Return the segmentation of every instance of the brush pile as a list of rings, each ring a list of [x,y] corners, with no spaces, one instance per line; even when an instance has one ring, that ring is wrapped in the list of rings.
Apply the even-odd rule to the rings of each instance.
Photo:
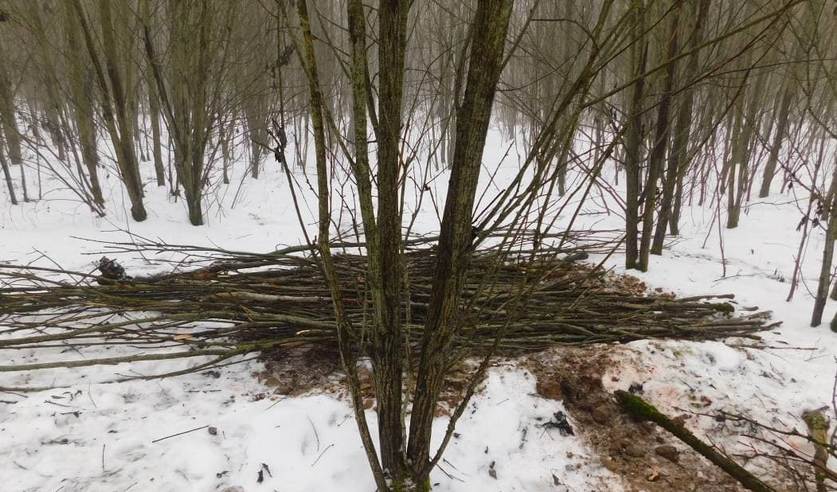
[[[201,370],[275,348],[311,344],[336,344],[334,315],[328,289],[315,258],[305,246],[260,254],[146,242],[142,243],[108,243],[107,252],[178,256],[177,264],[170,273],[134,278],[116,262],[104,257],[98,262],[98,274],[0,264],[0,351],[53,347],[62,355],[58,360],[0,366],[0,371],[21,371],[203,356],[200,364],[178,372]],[[583,240],[562,240],[561,246],[518,247],[512,254],[500,244],[480,249],[474,255],[461,313],[461,333],[456,342],[464,353],[475,353],[492,346],[501,332],[500,352],[510,354],[541,349],[556,344],[582,344],[622,342],[648,338],[675,338],[700,340],[751,336],[770,327],[768,314],[751,308],[743,315],[736,315],[731,294],[676,299],[666,294],[647,295],[641,282],[577,261],[590,255],[613,252],[615,241],[585,231]],[[420,340],[435,267],[435,251],[430,238],[407,241],[404,313],[404,326],[413,345]],[[363,329],[372,319],[365,279],[366,261],[361,244],[335,244],[335,261],[343,291],[346,311],[362,345]],[[78,357],[82,349],[103,345],[122,348],[113,358]]]

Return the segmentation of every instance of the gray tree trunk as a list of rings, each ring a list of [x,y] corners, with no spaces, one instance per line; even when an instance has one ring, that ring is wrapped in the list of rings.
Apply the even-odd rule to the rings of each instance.
[[[669,142],[670,126],[670,109],[676,69],[676,63],[668,63],[666,70],[663,91],[658,107],[654,141],[649,160],[649,165],[645,196],[642,236],[640,246],[639,269],[647,272],[649,261],[649,254],[651,250],[652,234],[656,209],[657,182],[662,174],[666,150]],[[667,59],[672,60],[678,53],[678,25],[681,2],[677,2],[671,14],[669,34],[669,44],[667,50]],[[663,242],[660,238],[656,254],[661,254]],[[663,223],[663,232],[665,229],[665,217],[662,213],[659,220]],[[671,205],[670,199],[666,207]]]
[[[86,48],[93,65],[102,98],[102,114],[116,154],[117,165],[131,204],[131,212],[133,219],[139,222],[148,218],[143,202],[142,185],[131,132],[132,127],[128,122],[125,92],[117,65],[118,61],[113,32],[113,25],[111,21],[111,6],[109,0],[101,0],[99,4],[102,27],[104,53],[100,54],[90,25],[80,0],[73,0],[73,5],[81,26]]]
[[[828,219],[826,230],[825,244],[823,249],[823,253],[817,291],[812,315],[811,326],[814,327],[821,325],[823,313],[827,301],[831,284],[832,264],[833,260],[835,239],[837,239],[837,198],[837,161],[835,161],[835,169],[832,175],[831,182],[828,193],[828,199],[825,205]]]
[[[778,114],[776,117],[777,121],[776,125],[776,129],[767,162],[764,169],[763,174],[762,181],[758,197],[763,198],[769,196],[771,184],[775,174],[781,148],[783,141],[788,137],[787,132],[789,121],[789,115],[794,93],[794,88],[789,76],[787,76]]]
[[[680,104],[675,125],[665,182],[658,220],[651,252],[655,254],[661,254],[667,226],[673,235],[679,234],[679,225],[680,209],[682,205],[683,175],[688,167],[688,151],[695,93],[691,80],[697,74],[699,59],[699,51],[695,50],[687,59],[683,72],[683,79],[680,84],[690,84],[680,96]],[[687,49],[693,49],[701,44],[703,39],[703,28],[709,7],[709,0],[702,0],[692,4],[695,22],[687,44]]]
[[[634,33],[635,41],[632,45],[631,56],[634,69],[633,73],[637,79],[632,87],[628,113],[624,139],[625,147],[626,213],[626,268],[633,269],[638,267],[639,253],[638,247],[639,237],[639,196],[641,192],[640,175],[640,165],[642,158],[643,125],[642,110],[642,105],[645,95],[645,77],[647,54],[647,41],[644,36],[645,25],[644,18],[644,0],[634,0],[631,7],[634,11]]]
[[[87,170],[87,174],[94,203],[100,207],[105,206],[98,173],[99,158],[97,150],[97,140],[95,123],[94,100],[95,94],[87,63],[82,59],[83,47],[79,38],[79,25],[72,11],[72,7],[69,3],[65,3],[65,17],[67,21],[67,48],[72,59],[69,65],[69,75],[71,92],[73,96],[72,108],[78,135],[82,160]]]
[[[3,172],[9,195],[11,204],[16,206],[18,203],[16,196],[12,178],[7,160],[4,154],[3,149],[3,142],[0,138],[0,166]]]

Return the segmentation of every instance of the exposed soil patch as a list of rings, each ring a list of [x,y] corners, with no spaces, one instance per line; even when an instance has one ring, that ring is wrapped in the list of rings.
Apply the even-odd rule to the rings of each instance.
[[[532,372],[537,379],[536,392],[543,397],[562,401],[569,413],[569,419],[561,412],[556,413],[553,420],[540,424],[545,428],[554,428],[561,432],[583,436],[604,466],[623,479],[626,489],[649,491],[707,491],[718,492],[743,490],[733,479],[672,436],[652,424],[634,421],[623,413],[610,393],[603,386],[603,376],[618,363],[613,355],[621,348],[614,345],[597,344],[573,347],[558,347],[510,359]],[[262,382],[274,388],[274,393],[293,396],[314,392],[325,392],[347,400],[349,397],[336,346],[332,344],[301,344],[272,350],[261,355],[266,367],[258,376]],[[632,296],[633,302],[647,302],[656,298],[674,302],[674,295],[658,289],[648,297],[647,286],[634,276],[606,274],[598,280],[603,306],[618,302],[606,296],[618,291],[619,297]],[[449,372],[436,416],[447,415],[459,403],[475,369],[475,362],[471,359],[459,364]],[[375,408],[375,395],[370,364],[366,361],[358,365],[361,392],[366,409]],[[669,314],[655,304],[665,316],[675,316],[679,320],[677,330],[660,332],[663,335],[678,336],[684,313],[678,309]],[[620,381],[621,385],[637,393],[643,393],[642,381]],[[703,327],[725,315],[723,311],[707,319],[700,317],[693,321]],[[705,305],[697,302],[700,298],[683,299],[688,306]],[[499,356],[495,363],[510,360]],[[554,311],[542,306],[545,313]],[[597,318],[596,325],[606,323]],[[501,350],[502,355],[512,355]],[[634,320],[638,326],[644,323]]]
[[[273,394],[297,396],[314,392],[322,392],[332,394],[339,398],[349,399],[345,378],[336,347],[317,345],[299,345],[291,347],[283,347],[264,353],[261,358],[265,364],[265,369],[255,375],[263,384],[273,388]],[[436,416],[448,415],[462,399],[471,377],[476,368],[476,363],[470,359],[459,363],[448,372]],[[375,395],[370,366],[368,362],[358,365],[361,394],[364,399],[364,406],[368,409],[375,407]]]
[[[262,354],[261,358],[265,365],[265,370],[256,375],[262,383],[274,389],[274,393],[291,396],[296,396],[310,392],[315,389],[331,387],[336,383],[342,381],[340,370],[339,354],[336,347],[325,345],[311,345],[307,344],[291,347],[281,347]]]
[[[614,399],[602,386],[602,375],[612,363],[609,356],[612,346],[591,346],[579,348],[558,348],[526,356],[521,363],[538,378],[537,391],[543,397],[562,400],[569,412],[577,434],[583,436],[597,452],[603,465],[624,479],[626,489],[663,492],[680,491],[696,491],[717,492],[742,490],[735,481],[675,438],[652,424],[634,421],[623,413]],[[642,386],[637,381],[631,391],[642,392]]]
[[[562,414],[540,425],[580,436],[587,442],[602,465],[623,479],[626,490],[657,492],[688,491],[727,492],[743,490],[733,479],[663,430],[650,423],[636,421],[624,414],[612,396],[603,386],[603,375],[612,373],[620,348],[612,345],[593,345],[582,347],[560,347],[512,359],[537,377],[536,392],[543,397],[562,401],[569,414],[568,419]],[[316,392],[323,392],[349,400],[336,348],[303,345],[278,349],[264,355],[265,370],[257,375],[263,383],[273,388],[275,394],[295,396]],[[458,365],[447,380],[438,416],[447,415],[460,400],[476,364],[472,361]],[[375,408],[375,398],[371,372],[367,363],[359,365],[361,389],[366,409]],[[638,395],[643,393],[642,381],[619,381]],[[496,358],[496,364],[508,362],[507,358]],[[689,416],[672,415],[675,419]]]

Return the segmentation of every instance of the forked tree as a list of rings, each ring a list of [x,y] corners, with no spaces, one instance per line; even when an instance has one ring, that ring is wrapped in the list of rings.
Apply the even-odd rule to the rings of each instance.
[[[185,0],[167,2],[168,40],[167,57],[164,61],[162,51],[155,44],[147,15],[143,20],[143,45],[154,86],[151,97],[157,97],[174,149],[174,164],[187,206],[190,223],[196,226],[204,224],[203,197],[212,161],[210,142],[221,115],[221,95],[227,63],[229,27],[235,17],[234,4],[223,2]]]
[[[412,2],[405,0],[380,1],[377,11],[377,60],[379,71],[377,110],[377,208],[374,199],[367,130],[370,102],[367,44],[370,38],[366,31],[366,10],[360,0],[350,0],[347,4],[351,50],[350,68],[355,139],[352,169],[357,187],[368,258],[368,280],[374,319],[370,332],[370,356],[373,366],[378,419],[378,447],[372,440],[362,407],[352,336],[356,331],[342,312],[341,290],[330,250],[330,188],[325,132],[328,124],[306,0],[297,1],[297,13],[300,34],[294,40],[309,83],[312,125],[314,132],[319,206],[317,252],[330,289],[339,326],[341,356],[348,378],[361,437],[379,490],[427,490],[430,486],[429,476],[450,436],[434,455],[431,448],[432,424],[442,383],[452,356],[451,342],[459,327],[456,318],[473,243],[472,227],[474,202],[492,106],[503,63],[503,57],[512,6],[512,0],[479,0],[471,26],[471,47],[463,101],[457,113],[455,146],[438,246],[436,272],[418,363],[409,429],[405,425],[404,404],[405,342],[401,313],[404,257],[402,234],[401,179],[403,175],[400,146],[403,135],[403,96],[408,24]]]

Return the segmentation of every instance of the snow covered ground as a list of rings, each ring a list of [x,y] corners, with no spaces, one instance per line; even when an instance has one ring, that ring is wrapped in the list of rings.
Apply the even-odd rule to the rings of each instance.
[[[809,326],[822,250],[823,230],[814,232],[804,252],[802,280],[791,302],[786,302],[801,234],[796,228],[802,214],[787,196],[772,196],[749,207],[738,229],[723,231],[724,254],[727,264],[725,277],[721,264],[721,250],[716,225],[706,247],[701,247],[712,222],[712,212],[694,207],[685,219],[686,230],[662,257],[654,257],[648,274],[635,274],[649,285],[686,296],[701,293],[734,293],[739,307],[755,306],[772,311],[774,320],[783,321],[781,326],[761,335],[765,349],[748,348],[748,340],[731,341],[729,346],[719,342],[692,343],[673,341],[640,341],[629,344],[616,352],[621,363],[602,379],[608,389],[627,389],[628,382],[644,382],[645,396],[671,415],[690,414],[687,424],[732,454],[748,454],[753,441],[740,435],[751,432],[746,428],[692,413],[714,414],[720,411],[747,416],[763,424],[783,429],[794,428],[805,434],[807,429],[801,417],[805,411],[823,408],[834,422],[833,388],[837,372],[837,335],[828,326],[835,309],[833,302],[827,306],[823,325],[815,329]],[[789,443],[808,455],[814,452],[802,439],[788,439]],[[755,469],[769,464],[756,460],[749,465]],[[619,270],[617,257],[610,262]]]
[[[291,397],[274,394],[253,375],[262,365],[252,361],[211,372],[164,380],[105,383],[116,375],[147,370],[161,372],[182,367],[182,362],[22,373],[0,373],[0,388],[61,386],[36,393],[0,390],[0,489],[13,491],[150,490],[283,490],[370,490],[374,488],[348,404],[330,393]],[[635,381],[643,384],[644,396],[671,414],[725,410],[748,415],[767,424],[803,428],[802,411],[831,405],[832,386],[837,370],[837,335],[826,327],[808,328],[824,232],[815,230],[804,252],[801,284],[792,302],[785,302],[800,237],[796,229],[805,203],[781,194],[748,205],[738,230],[718,229],[714,207],[689,207],[684,214],[681,236],[671,241],[662,257],[653,257],[648,274],[635,274],[650,286],[683,295],[733,292],[739,305],[771,310],[783,326],[763,335],[767,349],[732,347],[719,342],[639,341],[613,349],[615,364],[603,380],[608,389],[624,388]],[[172,202],[163,189],[147,184],[148,221],[131,223],[113,175],[108,180],[108,217],[96,218],[62,191],[50,192],[40,201],[13,207],[0,195],[0,262],[54,264],[89,272],[103,246],[79,238],[126,241],[129,233],[179,244],[199,244],[258,251],[300,242],[301,234],[283,175],[269,162],[261,180],[255,181],[237,175],[208,202],[207,226],[196,228],[188,225],[183,202]],[[433,480],[439,490],[620,490],[625,484],[605,468],[581,435],[565,436],[540,426],[564,406],[536,395],[534,377],[510,361],[493,368],[480,394],[475,399]],[[747,445],[739,430],[705,417],[691,416],[686,425],[730,449]],[[601,228],[622,227],[622,218],[600,197],[584,206],[583,224]],[[49,360],[58,350],[7,352],[3,364]],[[120,257],[129,272],[147,272],[164,268],[141,257]],[[436,222],[433,207],[426,204],[417,221],[417,232],[432,230]],[[508,146],[495,132],[485,160],[497,162]],[[622,273],[623,257],[615,255],[605,265]],[[443,179],[432,184],[437,196],[445,196]],[[93,350],[71,354],[77,359],[96,355]],[[823,319],[830,320],[836,307],[830,303]],[[44,190],[58,187],[44,177]]]
[[[25,398],[9,393],[0,413],[3,463],[0,474],[4,490],[112,491],[117,490],[203,491],[222,490],[313,490],[369,491],[375,489],[347,402],[326,394],[291,398],[269,394],[250,376],[253,364],[222,371],[220,377],[197,375],[160,381],[111,384],[76,384],[64,389],[28,394]],[[535,396],[533,377],[517,369],[504,367],[492,370],[483,393],[473,403],[474,412],[463,419],[443,465],[433,476],[440,490],[535,490],[552,488],[554,474],[576,491],[608,474],[588,457],[580,439],[559,436],[558,432],[537,427],[562,408],[561,403]],[[439,420],[437,431],[442,432],[446,422]],[[496,480],[489,475],[489,468],[495,469]],[[165,438],[195,428],[191,433]],[[370,421],[374,424],[374,412],[368,412]]]

